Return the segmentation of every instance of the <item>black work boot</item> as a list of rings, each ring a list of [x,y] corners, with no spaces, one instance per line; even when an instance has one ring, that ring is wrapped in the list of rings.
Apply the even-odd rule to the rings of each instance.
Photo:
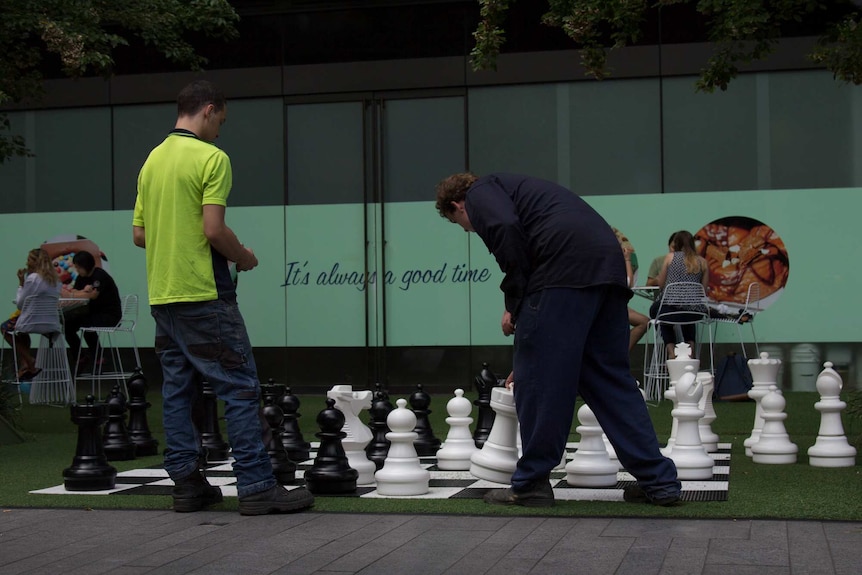
[[[190,475],[175,482],[172,492],[175,512],[193,512],[221,502],[224,498],[219,488],[209,484],[202,471],[197,470]]]

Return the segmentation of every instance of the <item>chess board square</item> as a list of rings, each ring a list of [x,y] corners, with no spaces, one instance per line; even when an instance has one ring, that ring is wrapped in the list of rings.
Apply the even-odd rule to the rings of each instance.
[[[470,486],[476,483],[476,478],[474,477],[467,479],[452,479],[434,478],[432,477],[429,482],[429,486],[433,488],[455,487],[462,488]]]
[[[167,472],[164,468],[158,467],[156,468],[148,468],[138,469],[120,472],[117,473],[117,477],[133,477],[137,478],[156,477],[160,478],[169,477]]]
[[[36,494],[63,495],[108,495],[128,490],[137,487],[137,484],[115,484],[114,488],[106,490],[86,491],[76,491],[66,490],[64,485],[61,485],[43,489],[30,491],[29,493]]]

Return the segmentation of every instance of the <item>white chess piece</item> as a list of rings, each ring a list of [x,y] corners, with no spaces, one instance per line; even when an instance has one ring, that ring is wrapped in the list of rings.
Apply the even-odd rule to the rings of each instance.
[[[518,460],[517,439],[517,421],[515,407],[514,395],[512,391],[501,387],[493,387],[490,404],[496,415],[488,437],[481,450],[471,456],[470,473],[478,478],[502,484],[509,484]]]
[[[694,365],[687,365],[685,373],[680,376],[676,384],[676,406],[672,411],[673,419],[678,422],[678,429],[676,439],[667,456],[675,462],[678,478],[682,480],[699,480],[712,479],[714,462],[703,446],[701,441],[698,423],[705,413],[697,407],[703,393],[703,386],[696,378]]]
[[[758,441],[764,423],[761,402],[763,397],[768,394],[771,386],[777,386],[777,374],[781,364],[780,359],[770,359],[767,352],[760,352],[760,359],[752,359],[747,362],[752,376],[752,388],[747,395],[756,402],[754,422],[751,434],[743,443],[747,457],[752,455],[751,447]]]
[[[675,345],[675,359],[668,359],[666,362],[669,378],[668,388],[665,392],[664,397],[673,402],[673,408],[676,408],[677,404],[675,387],[678,380],[685,372],[687,366],[692,366],[695,372],[699,367],[699,360],[691,357],[691,348],[687,343],[683,342]],[[674,445],[677,432],[678,421],[675,418],[672,422],[671,432],[666,447],[660,450],[666,457]]]
[[[367,458],[365,448],[374,436],[371,430],[359,419],[358,414],[363,410],[371,407],[372,392],[368,390],[362,391],[354,391],[350,385],[337,385],[327,392],[327,397],[335,401],[335,408],[339,409],[344,415],[345,421],[342,431],[346,434],[341,441],[349,466],[358,472],[357,485],[370,485],[374,483],[375,464]]]
[[[715,452],[718,448],[719,436],[712,430],[711,425],[717,417],[714,409],[712,400],[714,387],[714,379],[711,373],[705,371],[696,373],[696,379],[701,382],[703,389],[703,393],[698,406],[704,413],[703,417],[699,420],[699,430],[702,443],[707,452]]]
[[[377,482],[377,493],[381,495],[400,496],[422,495],[429,491],[430,473],[427,469],[422,468],[413,441],[418,437],[417,433],[412,431],[416,424],[416,417],[412,410],[406,408],[407,402],[403,397],[396,401],[397,407],[390,412],[387,418],[387,425],[391,431],[386,434],[386,438],[390,441],[390,448],[382,468],[375,473],[375,478]]]
[[[619,463],[618,457],[612,444],[605,433],[603,431],[602,437],[606,450],[611,461],[621,470],[621,466]]]
[[[855,465],[856,449],[849,444],[845,435],[840,413],[846,408],[847,404],[840,399],[839,395],[843,386],[843,382],[839,374],[834,370],[832,362],[824,362],[824,369],[819,375],[816,381],[816,387],[821,399],[814,406],[821,414],[821,420],[818,435],[814,445],[808,449],[809,461],[810,465],[816,467],[851,467]]]
[[[798,446],[792,443],[784,425],[787,414],[783,411],[786,405],[786,401],[775,385],[772,385],[761,400],[763,424],[758,441],[751,446],[752,458],[755,463],[778,464],[791,464],[797,461]]]
[[[565,466],[566,480],[569,485],[577,487],[610,487],[616,485],[618,464],[611,461],[602,438],[603,433],[593,412],[585,403],[577,412],[578,419],[581,424],[575,429],[580,436],[578,447],[572,458]]]
[[[448,401],[446,422],[449,426],[449,431],[444,443],[437,453],[437,467],[442,470],[469,470],[471,463],[470,458],[478,449],[472,436],[469,427],[473,420],[470,416],[472,412],[472,405],[469,399],[465,398],[463,389],[455,389],[455,396]]]

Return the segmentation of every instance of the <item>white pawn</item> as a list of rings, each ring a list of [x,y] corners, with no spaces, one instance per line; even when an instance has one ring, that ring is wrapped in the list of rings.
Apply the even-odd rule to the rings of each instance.
[[[846,403],[840,400],[839,394],[843,386],[843,382],[839,374],[834,370],[832,362],[824,362],[824,369],[819,375],[816,382],[816,387],[821,399],[814,406],[821,414],[821,421],[817,438],[815,444],[808,449],[809,460],[810,466],[821,467],[851,467],[855,465],[856,449],[849,444],[845,435],[841,418],[841,413],[846,407]]]
[[[469,399],[465,398],[463,389],[455,389],[455,397],[451,398],[447,404],[447,414],[446,422],[449,426],[449,432],[443,445],[436,455],[438,461],[437,467],[442,470],[469,470],[471,464],[470,457],[478,451],[471,433],[469,427],[473,420],[470,416],[472,409],[472,405]]]
[[[668,388],[665,392],[664,397],[673,402],[673,407],[676,408],[677,404],[675,387],[678,380],[685,372],[687,366],[692,366],[695,372],[699,367],[699,360],[691,357],[691,348],[687,343],[681,342],[675,346],[675,359],[668,359],[666,363],[669,376],[669,381]],[[666,447],[661,450],[666,457],[674,445],[677,432],[677,427],[678,423],[675,418],[672,422],[671,432]]]
[[[518,460],[517,437],[517,422],[513,392],[503,387],[493,387],[490,404],[496,415],[488,437],[481,450],[471,455],[470,473],[477,478],[503,484],[509,484]]]
[[[386,434],[386,438],[390,441],[390,447],[382,468],[375,473],[378,494],[390,496],[402,496],[421,495],[429,492],[430,472],[422,467],[413,442],[419,435],[412,431],[416,424],[416,417],[412,410],[406,408],[407,402],[405,398],[399,398],[396,403],[397,407],[390,412],[387,418],[387,425],[391,431]]]
[[[327,397],[335,400],[335,407],[345,415],[345,421],[342,431],[346,434],[341,441],[349,466],[358,472],[357,485],[370,485],[374,483],[375,463],[368,459],[365,448],[374,436],[371,430],[359,419],[358,414],[371,406],[372,392],[368,390],[354,392],[351,385],[337,385],[327,392]]]
[[[714,386],[714,379],[711,373],[705,371],[697,373],[696,378],[703,385],[703,393],[700,401],[698,405],[699,409],[703,410],[704,414],[699,421],[699,430],[702,443],[707,452],[714,452],[718,450],[719,436],[712,430],[711,425],[717,417],[712,403]]]
[[[611,461],[602,438],[603,433],[592,410],[585,404],[577,412],[578,419],[581,424],[575,429],[580,436],[578,447],[572,458],[565,466],[567,484],[576,487],[610,487],[616,485],[618,464]]]
[[[672,411],[672,415],[678,423],[678,429],[676,439],[667,456],[675,462],[678,478],[682,480],[699,480],[712,479],[714,462],[703,446],[701,441],[698,422],[705,413],[697,407],[703,393],[703,386],[696,378],[694,366],[688,365],[685,372],[676,383],[676,406]]]
[[[747,457],[752,455],[751,446],[758,441],[764,423],[761,402],[762,398],[768,394],[771,386],[777,386],[777,375],[782,362],[778,359],[770,359],[767,352],[760,352],[760,359],[752,359],[747,362],[752,376],[752,388],[747,395],[756,402],[754,422],[751,434],[743,443]]]
[[[752,458],[755,463],[776,464],[791,464],[797,461],[798,446],[792,443],[784,425],[787,414],[783,411],[786,405],[786,401],[775,385],[771,385],[766,395],[761,400],[763,424],[758,441],[751,445]]]
[[[602,435],[602,439],[609,457],[612,462],[617,465],[618,469],[622,468],[619,463],[618,457],[613,446],[605,433],[603,431]]]

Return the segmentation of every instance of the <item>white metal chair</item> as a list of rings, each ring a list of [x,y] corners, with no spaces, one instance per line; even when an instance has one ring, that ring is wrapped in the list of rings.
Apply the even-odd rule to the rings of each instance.
[[[758,282],[752,282],[748,288],[745,303],[741,309],[735,307],[731,308],[730,313],[722,315],[711,314],[710,322],[713,327],[713,340],[717,341],[718,327],[721,324],[732,324],[736,326],[740,344],[742,349],[743,356],[748,359],[742,332],[742,328],[745,323],[750,326],[756,353],[754,357],[759,357],[759,348],[754,329],[753,321],[755,316],[760,309],[760,286]]]
[[[649,341],[645,350],[644,367],[644,389],[648,399],[661,400],[665,388],[669,381],[666,363],[666,343],[660,340],[660,329],[663,324],[678,327],[686,325],[693,325],[707,328],[700,331],[700,336],[696,338],[696,347],[698,347],[704,330],[708,334],[710,361],[710,373],[714,373],[714,367],[712,333],[709,322],[709,311],[706,303],[707,299],[703,285],[695,282],[679,282],[666,285],[662,292],[660,304],[655,317],[651,322],[652,352],[648,351]]]
[[[647,401],[660,402],[664,390],[669,382],[669,376],[666,365],[666,355],[665,346],[660,334],[659,326],[656,320],[651,319],[649,323],[648,332],[645,339],[644,362],[644,391]],[[650,335],[652,335],[652,353],[650,349]]]
[[[26,298],[22,308],[22,314],[49,317],[56,316],[57,320],[56,325],[42,331],[35,361],[36,368],[41,370],[30,382],[30,404],[67,405],[75,401],[75,388],[68,359],[67,347],[63,333],[63,318],[56,299],[31,296]],[[18,387],[19,402],[23,403],[21,396],[20,387],[23,382],[18,377],[19,366],[17,348],[13,346],[14,379],[6,381]],[[11,332],[14,341],[22,332],[18,330]],[[0,352],[0,364],[3,360],[4,346]],[[36,336],[36,332],[26,332]]]
[[[100,382],[104,380],[112,380],[120,383],[128,398],[128,390],[126,386],[126,381],[134,372],[134,368],[141,368],[141,363],[134,333],[138,315],[138,296],[134,294],[128,294],[122,298],[121,303],[122,314],[120,320],[116,325],[107,327],[82,327],[80,331],[82,336],[86,332],[98,334],[98,344],[94,354],[93,369],[92,373],[80,373],[80,359],[83,346],[79,347],[76,372],[76,380],[91,380],[94,396],[98,385],[98,393],[95,397],[100,397]],[[130,336],[136,364],[132,371],[126,371],[123,366],[120,348],[115,346],[113,336],[118,333],[124,333]],[[110,368],[105,370],[108,360],[111,364]]]

